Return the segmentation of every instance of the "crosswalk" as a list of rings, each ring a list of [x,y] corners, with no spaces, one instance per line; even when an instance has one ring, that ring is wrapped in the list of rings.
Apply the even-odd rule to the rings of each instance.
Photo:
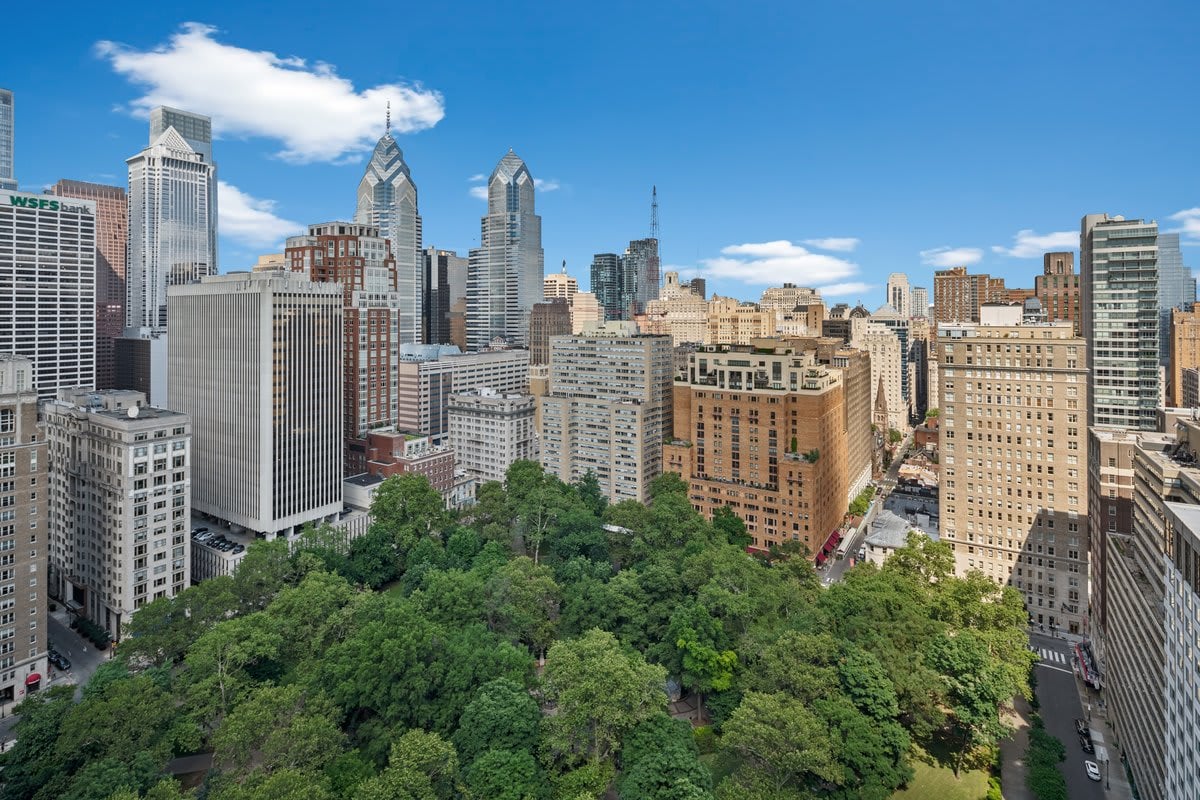
[[[1068,657],[1059,651],[1051,650],[1047,648],[1033,648],[1029,648],[1036,653],[1041,661],[1054,664],[1065,665],[1069,663]]]

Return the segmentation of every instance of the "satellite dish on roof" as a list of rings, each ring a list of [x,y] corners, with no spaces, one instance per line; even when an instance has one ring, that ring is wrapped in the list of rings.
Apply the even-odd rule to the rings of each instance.
[[[131,419],[137,418],[139,414],[139,409],[137,406],[133,406],[127,409],[127,416]]]

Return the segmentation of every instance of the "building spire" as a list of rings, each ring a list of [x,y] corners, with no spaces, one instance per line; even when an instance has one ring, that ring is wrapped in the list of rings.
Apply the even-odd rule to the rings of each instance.
[[[562,268],[561,272],[565,275],[567,272],[566,259],[565,261],[565,257],[562,262]]]
[[[390,100],[388,100],[386,104],[385,132],[386,135],[390,135]]]

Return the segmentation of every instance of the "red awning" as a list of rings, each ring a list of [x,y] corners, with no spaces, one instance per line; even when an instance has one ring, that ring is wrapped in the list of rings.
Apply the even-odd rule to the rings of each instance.
[[[41,679],[40,673],[32,673],[28,675],[25,682],[27,686],[39,683]]]
[[[826,553],[821,552],[816,555],[816,561],[818,565],[824,562],[827,558]]]

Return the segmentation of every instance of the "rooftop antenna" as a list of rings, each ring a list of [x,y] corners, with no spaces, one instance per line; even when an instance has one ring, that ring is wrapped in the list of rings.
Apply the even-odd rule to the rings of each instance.
[[[650,232],[650,237],[656,240],[659,239],[659,218],[656,185],[652,186],[652,194]]]
[[[390,136],[390,100],[388,100],[386,104],[386,111],[385,134]]]
[[[561,272],[565,275],[567,272],[567,267],[565,257],[562,262],[562,268]]]

